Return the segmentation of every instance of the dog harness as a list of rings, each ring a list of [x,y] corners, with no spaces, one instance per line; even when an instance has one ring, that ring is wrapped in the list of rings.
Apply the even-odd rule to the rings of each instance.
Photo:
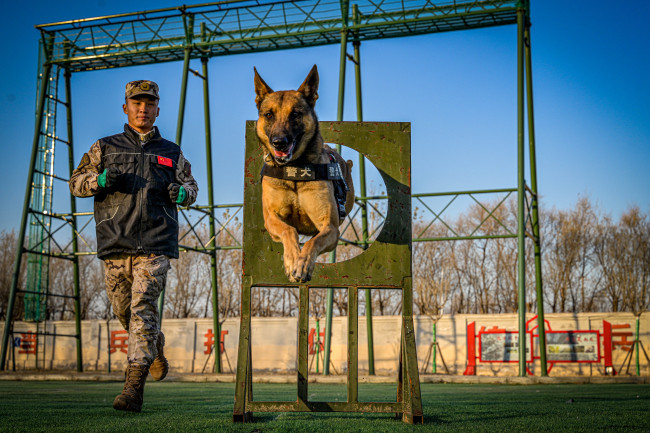
[[[261,171],[261,177],[267,176],[273,178],[294,181],[318,181],[323,180],[332,181],[334,189],[334,193],[338,208],[340,219],[346,216],[345,206],[346,202],[346,193],[349,188],[343,177],[339,166],[333,156],[329,154],[330,164],[294,164],[283,166],[270,166],[265,163]]]

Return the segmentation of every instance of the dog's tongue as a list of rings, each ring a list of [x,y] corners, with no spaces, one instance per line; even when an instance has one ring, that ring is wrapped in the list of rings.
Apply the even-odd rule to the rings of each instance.
[[[277,149],[274,149],[273,151],[275,156],[278,157],[288,157],[290,156],[292,151],[293,151],[294,146],[293,144],[285,151],[281,151]]]
[[[276,157],[284,157],[288,156],[289,152],[283,152],[276,150],[274,150],[274,153]]]

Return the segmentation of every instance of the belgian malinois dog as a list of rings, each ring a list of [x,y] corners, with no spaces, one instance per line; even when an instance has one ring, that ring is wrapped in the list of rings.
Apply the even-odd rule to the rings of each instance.
[[[315,64],[298,90],[274,91],[268,86],[255,69],[255,100],[259,114],[256,126],[256,132],[265,154],[265,168],[276,173],[283,172],[290,175],[283,178],[262,174],[262,201],[265,226],[274,242],[282,242],[284,250],[283,255],[285,272],[290,282],[305,282],[311,279],[316,259],[322,253],[334,250],[338,242],[339,226],[354,205],[354,192],[351,175],[352,161],[344,161],[340,155],[324,143],[319,131],[319,123],[314,109],[318,96],[319,75]],[[311,174],[319,165],[330,172],[337,171],[339,180],[298,180]],[[300,249],[299,234],[314,236]],[[338,201],[334,194],[338,188]]]

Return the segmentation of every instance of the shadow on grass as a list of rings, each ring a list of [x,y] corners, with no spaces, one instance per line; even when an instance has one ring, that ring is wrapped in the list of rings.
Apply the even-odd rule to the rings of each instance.
[[[320,421],[335,422],[338,420],[348,422],[377,422],[394,423],[397,425],[409,425],[402,421],[401,417],[391,413],[343,412],[276,412],[272,413],[254,413],[252,423],[268,424],[282,420],[293,421]],[[424,415],[424,424],[436,424],[445,423],[437,415]]]

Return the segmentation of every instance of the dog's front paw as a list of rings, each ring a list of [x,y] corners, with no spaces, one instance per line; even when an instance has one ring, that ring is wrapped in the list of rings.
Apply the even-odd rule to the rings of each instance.
[[[284,272],[285,270],[285,274],[290,282],[295,282],[293,283],[302,282],[298,278],[294,276],[295,274],[295,269],[288,267],[285,263]]]
[[[294,276],[294,272],[293,270],[285,269],[285,274],[290,282],[294,283],[298,283],[302,282],[301,280],[295,277]]]
[[[296,257],[295,255],[285,252],[283,259],[284,265],[284,270],[286,275],[291,282],[300,282],[294,279],[293,276],[295,267]]]
[[[304,257],[300,257],[296,260],[294,268],[291,273],[290,280],[292,276],[296,282],[307,282],[311,280],[314,267],[314,261],[308,259]]]

